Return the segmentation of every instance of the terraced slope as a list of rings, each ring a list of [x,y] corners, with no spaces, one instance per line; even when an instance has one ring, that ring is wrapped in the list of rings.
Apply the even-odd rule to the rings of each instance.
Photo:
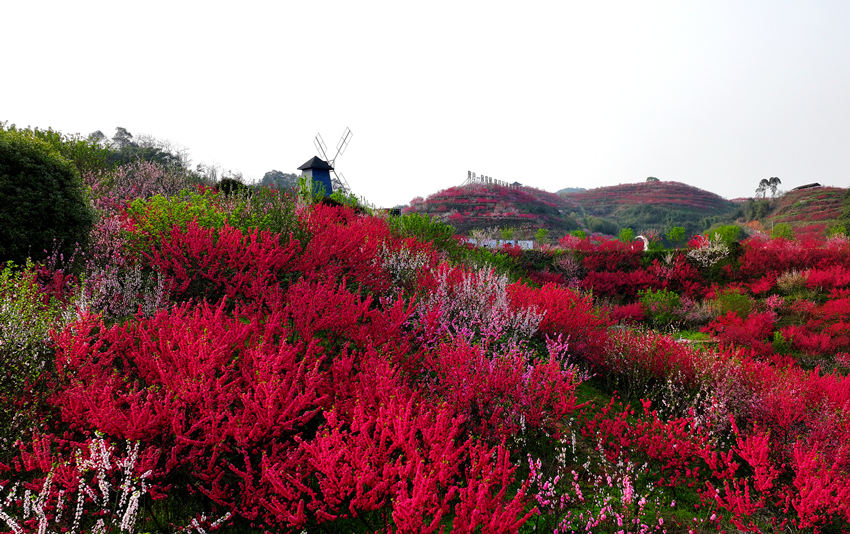
[[[534,230],[541,228],[549,228],[553,238],[580,227],[572,214],[581,210],[574,201],[552,193],[528,187],[507,187],[491,184],[471,184],[447,189],[431,195],[425,199],[418,198],[413,200],[403,212],[427,214],[452,224],[458,232],[464,234],[475,228],[507,227]]]
[[[654,230],[662,232],[672,226],[682,226],[692,233],[698,232],[717,220],[727,217],[731,220],[737,211],[737,205],[716,194],[683,183],[672,181],[656,181],[625,184],[563,194],[564,198],[580,206],[587,216],[612,222],[615,227],[630,227],[638,231]]]
[[[773,225],[781,223],[787,223],[792,227],[798,237],[807,235],[814,236],[820,236],[829,228],[846,221],[850,213],[844,213],[850,210],[850,190],[843,188],[822,186],[787,192],[775,201],[775,206],[763,224],[769,228]]]

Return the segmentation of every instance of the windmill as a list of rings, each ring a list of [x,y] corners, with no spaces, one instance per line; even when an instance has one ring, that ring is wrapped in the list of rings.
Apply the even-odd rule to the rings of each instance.
[[[314,139],[314,145],[321,156],[331,167],[330,171],[332,175],[332,189],[350,193],[350,188],[342,173],[338,173],[335,169],[336,165],[336,161],[344,152],[352,136],[350,128],[346,127],[337,145],[335,155],[330,159],[327,154],[327,147],[320,133],[317,133]]]

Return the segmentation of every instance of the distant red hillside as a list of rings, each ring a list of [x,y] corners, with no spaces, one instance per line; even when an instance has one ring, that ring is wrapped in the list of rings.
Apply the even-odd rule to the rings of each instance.
[[[579,226],[568,214],[580,209],[573,201],[552,193],[528,187],[508,187],[491,184],[473,184],[464,186],[453,187],[434,194],[425,199],[418,198],[411,201],[410,206],[404,209],[404,213],[420,213],[427,214],[450,223],[461,233],[465,233],[474,228],[503,227],[547,228],[556,233],[564,233]]]
[[[715,194],[683,183],[672,181],[660,181],[656,182],[643,182],[598,188],[584,191],[564,194],[565,199],[575,202],[583,207],[586,213],[597,216],[608,217],[615,216],[618,210],[638,205],[650,205],[664,207],[680,207],[710,215],[726,212],[734,208],[733,203]]]
[[[836,187],[828,187],[820,186],[809,188],[789,191],[775,201],[776,205],[767,219],[767,227],[780,223],[787,223],[793,227],[798,237],[805,235],[818,236],[822,235],[826,229],[839,223],[845,206],[848,189]]]

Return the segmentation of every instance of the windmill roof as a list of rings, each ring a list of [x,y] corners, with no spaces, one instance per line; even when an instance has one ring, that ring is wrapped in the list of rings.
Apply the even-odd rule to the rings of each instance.
[[[325,161],[315,156],[309,160],[299,167],[298,166],[298,170],[316,169],[325,170],[333,170],[333,167]]]

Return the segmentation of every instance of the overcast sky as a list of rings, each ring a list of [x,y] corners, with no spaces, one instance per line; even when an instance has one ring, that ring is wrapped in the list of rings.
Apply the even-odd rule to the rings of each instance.
[[[216,164],[256,181],[271,168],[290,173],[315,154],[312,139],[318,131],[332,147],[347,125],[354,131],[350,146],[336,164],[355,192],[378,206],[393,206],[463,182],[468,170],[553,191],[566,187],[594,187],[641,181],[650,176],[687,183],[730,198],[751,195],[761,178],[779,176],[785,189],[813,181],[845,187],[850,185],[850,1],[633,1],[473,2],[275,1],[8,1],[0,2],[0,34],[4,45],[0,67],[0,121],[85,134],[100,129],[110,137],[118,125],[186,148],[193,163]]]

